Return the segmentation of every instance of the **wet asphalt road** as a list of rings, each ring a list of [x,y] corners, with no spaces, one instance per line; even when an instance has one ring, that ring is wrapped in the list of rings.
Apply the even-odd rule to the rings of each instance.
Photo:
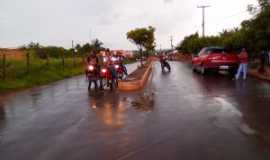
[[[88,159],[107,160],[138,160],[147,159],[162,160],[167,159],[174,160],[185,159],[190,160],[207,159],[212,160],[221,159],[240,160],[270,160],[270,84],[251,78],[245,82],[234,82],[229,76],[219,75],[209,75],[205,77],[192,73],[190,67],[185,64],[174,62],[172,66],[172,73],[162,75],[159,64],[155,66],[151,80],[144,91],[133,93],[123,93],[106,91],[98,94],[88,94],[85,79],[81,76],[57,82],[53,84],[16,93],[6,98],[1,97],[0,108],[0,160],[57,160],[61,159],[70,160],[84,160]],[[139,110],[131,106],[132,101],[144,93],[153,94],[154,106],[144,110]]]

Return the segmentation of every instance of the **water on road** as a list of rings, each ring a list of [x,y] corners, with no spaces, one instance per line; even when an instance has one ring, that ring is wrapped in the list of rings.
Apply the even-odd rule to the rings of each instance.
[[[230,77],[222,75],[209,75],[204,77],[193,73],[188,65],[174,61],[171,73],[161,73],[160,66],[156,64],[151,79],[144,90],[133,93],[112,92],[108,91],[88,95],[87,85],[83,76],[76,77],[58,82],[45,86],[35,88],[13,94],[7,97],[0,97],[0,154],[1,160],[56,160],[60,159],[71,160],[83,159],[114,160],[168,159],[173,160],[186,159],[190,160],[207,159],[214,160],[218,159],[243,160],[270,160],[270,128],[269,124],[270,118],[270,84],[251,78],[247,81],[233,81]],[[132,106],[132,101],[149,94],[153,100],[153,105],[147,109],[139,109]]]

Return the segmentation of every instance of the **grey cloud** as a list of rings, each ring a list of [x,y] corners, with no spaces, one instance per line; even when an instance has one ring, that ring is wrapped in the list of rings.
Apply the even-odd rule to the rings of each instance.
[[[151,25],[157,28],[156,35],[158,43],[163,43],[163,46],[169,46],[168,40],[168,36],[172,34],[179,37],[194,32],[193,26],[201,24],[201,11],[196,8],[198,0],[178,0],[180,1],[170,0],[105,0],[19,0],[0,0],[0,46],[13,47],[28,43],[31,41],[35,41],[45,45],[60,45],[67,47],[71,47],[71,40],[82,43],[89,41],[90,30],[92,31],[91,38],[98,38],[104,42],[106,47],[130,49],[137,48],[126,39],[126,32],[137,27],[143,27]],[[211,0],[211,4],[218,9],[218,12],[211,12],[210,8],[207,13],[207,23],[209,24],[216,19],[210,17],[211,14],[218,16],[223,12],[225,17],[232,1],[235,8],[246,8],[245,0],[238,1],[232,0],[227,0],[226,3],[219,0]],[[212,33],[220,31],[223,26],[212,29]],[[218,3],[222,8],[218,8]],[[169,4],[171,5],[164,5],[164,3]]]
[[[165,4],[166,3],[172,3],[174,1],[172,0],[163,0]]]

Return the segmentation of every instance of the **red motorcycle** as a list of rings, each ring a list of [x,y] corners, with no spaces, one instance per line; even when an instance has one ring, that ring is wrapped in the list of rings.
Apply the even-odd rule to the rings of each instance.
[[[108,67],[105,67],[101,69],[100,76],[102,79],[104,83],[102,83],[107,85],[108,88],[109,86],[111,90],[114,90],[116,87],[116,79],[114,75],[116,73],[112,73],[114,72],[112,68]]]
[[[91,90],[91,86],[93,82],[95,86],[95,90],[97,90],[98,86],[97,85],[97,78],[98,80],[97,75],[97,67],[93,65],[92,66],[91,64],[87,66],[86,71],[86,76],[89,83],[88,88],[89,92]]]
[[[117,73],[117,78],[121,80],[123,79],[125,74],[125,70],[123,66],[119,64],[115,64],[114,66]]]

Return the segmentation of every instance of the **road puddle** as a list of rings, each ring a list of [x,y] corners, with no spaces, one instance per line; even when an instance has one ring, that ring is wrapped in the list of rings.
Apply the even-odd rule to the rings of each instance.
[[[132,101],[131,100],[131,104],[135,109],[145,111],[149,111],[153,110],[154,104],[154,93],[150,92],[152,93],[149,93],[145,92],[144,94],[139,96],[139,97]]]
[[[238,110],[237,109],[232,103],[221,97],[216,97],[213,99],[221,104],[221,109],[220,113],[224,114],[228,114],[234,116],[243,117],[243,114]]]
[[[251,127],[246,124],[242,124],[241,126],[240,124],[240,128],[241,132],[245,134],[246,135],[253,136],[258,134],[256,130],[252,129]]]
[[[225,120],[221,120],[222,118],[220,119],[220,115],[222,117],[222,116],[229,117],[231,122],[229,123],[232,123],[237,126],[240,130],[240,132],[248,136],[254,136],[258,135],[258,132],[247,124],[242,121],[243,115],[232,103],[225,99],[221,97],[215,97],[214,100],[221,104],[221,110],[219,111],[219,115],[215,120],[215,124],[218,126],[224,126],[225,123],[228,123],[226,119]],[[228,126],[230,126],[229,124]]]

